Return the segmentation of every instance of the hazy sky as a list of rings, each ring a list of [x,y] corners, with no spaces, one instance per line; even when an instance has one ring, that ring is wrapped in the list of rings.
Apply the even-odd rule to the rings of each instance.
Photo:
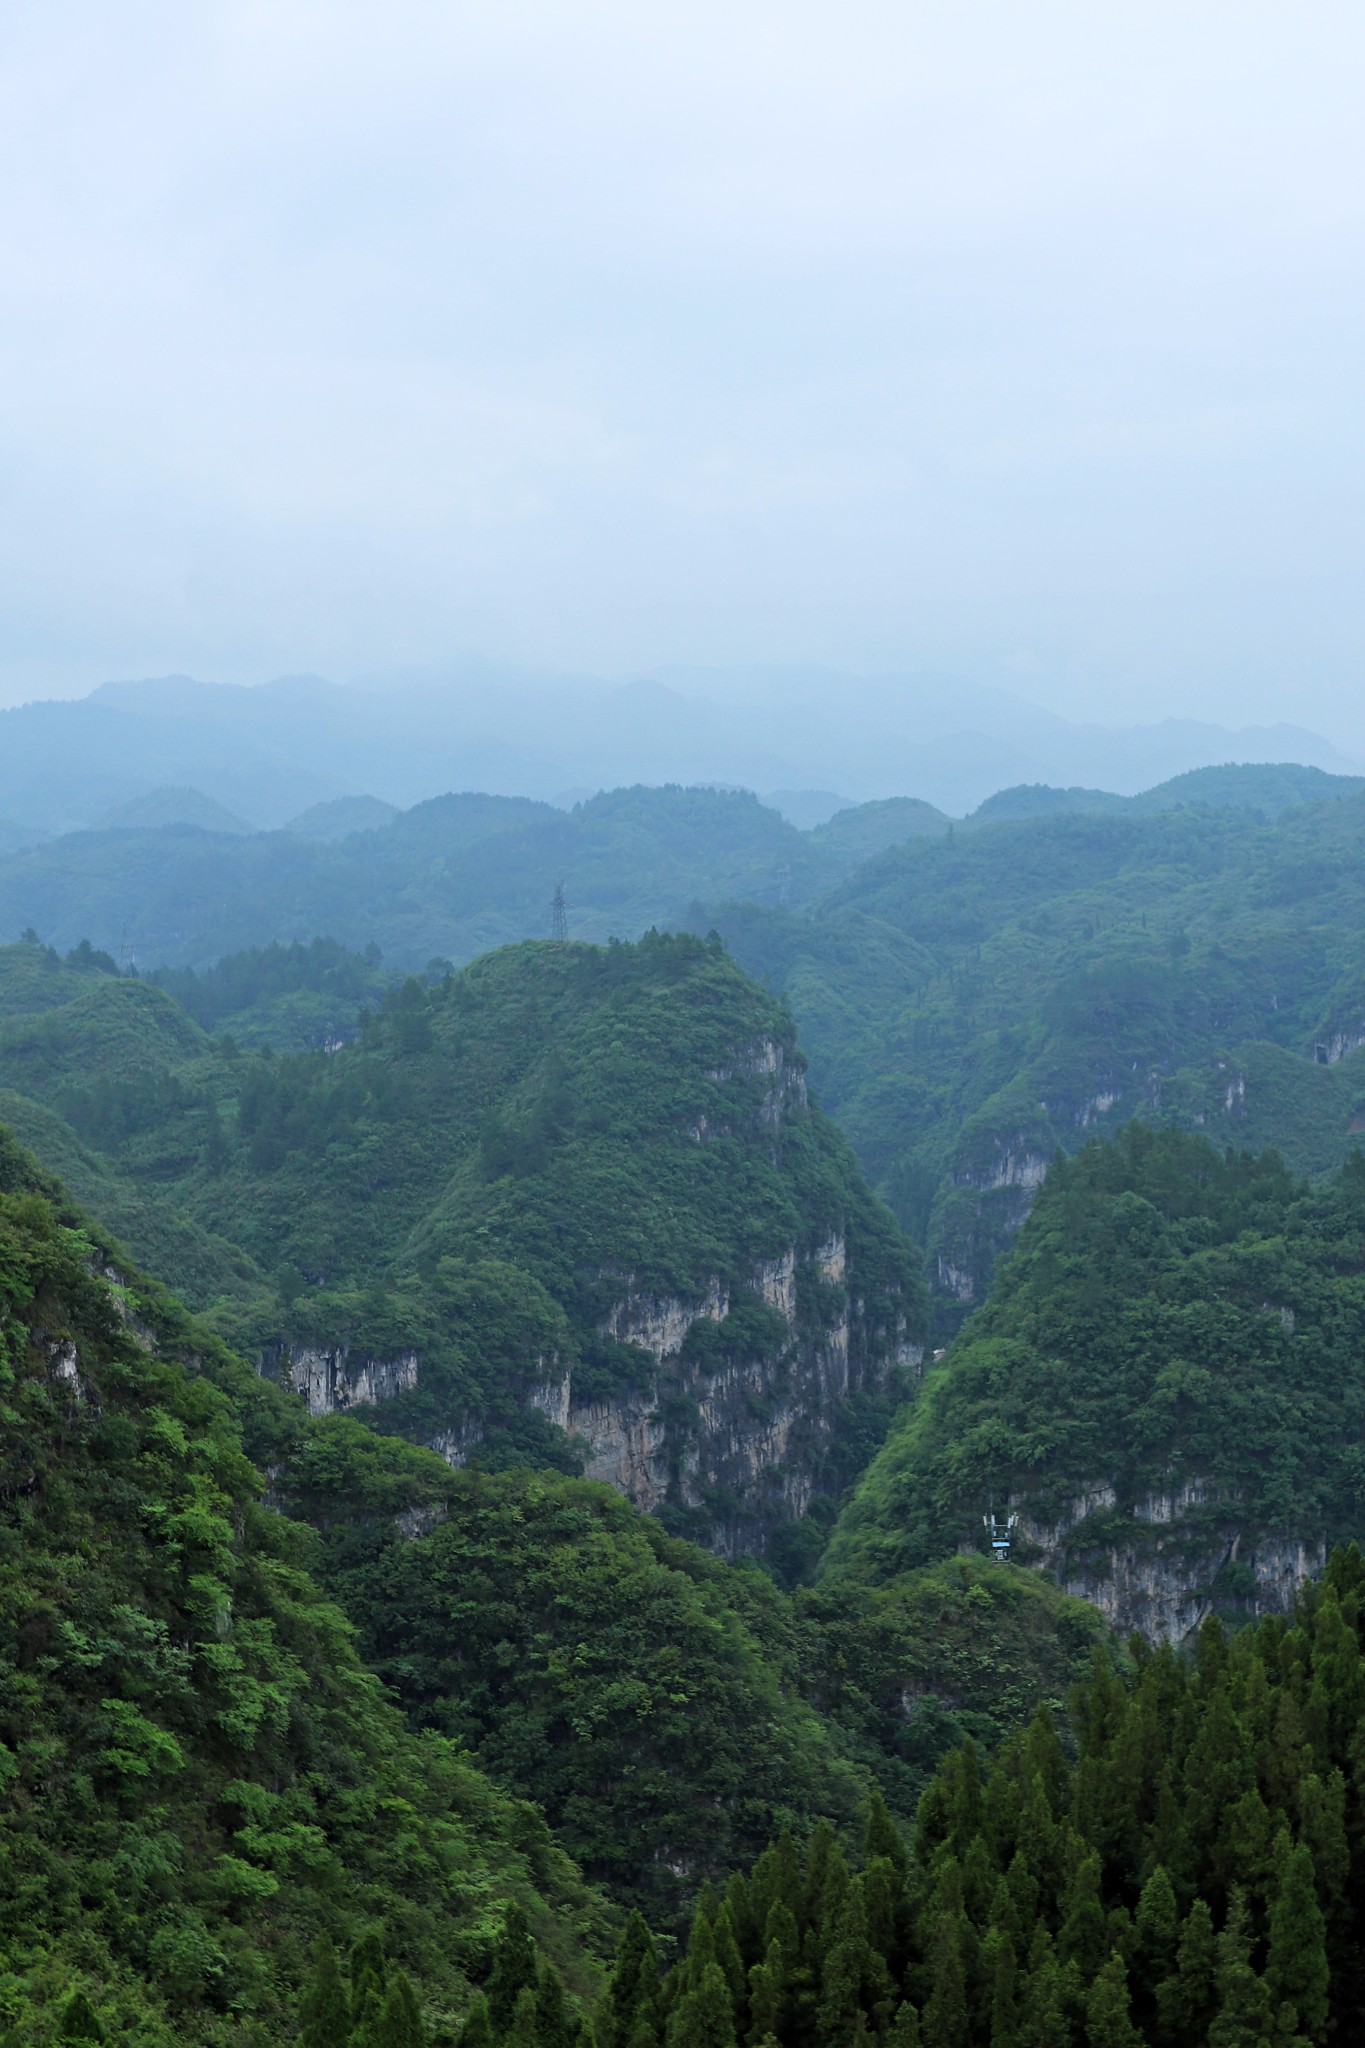
[[[1004,683],[1071,715],[1291,718],[1365,745],[1365,276],[1365,18],[1358,0],[1148,0],[1129,5],[880,0],[382,3],[8,0],[0,25],[0,701],[177,668],[230,681],[314,668],[339,678],[481,654],[621,675],[660,664],[809,660],[856,668],[952,671]]]

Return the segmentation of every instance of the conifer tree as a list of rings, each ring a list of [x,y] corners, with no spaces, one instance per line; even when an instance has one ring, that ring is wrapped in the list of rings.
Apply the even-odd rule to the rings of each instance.
[[[683,1995],[667,2021],[666,2048],[735,2048],[736,2040],[733,2011],[728,1986],[720,1966],[713,1961],[707,1963],[699,1978]]]
[[[812,1833],[806,1861],[805,1902],[805,1921],[810,1927],[831,1926],[849,1885],[849,1875],[846,1861],[830,1823],[821,1821]]]
[[[728,1904],[723,1902],[715,1912],[711,1927],[713,1953],[726,1979],[736,2011],[741,2013],[747,1988],[746,1976],[733,1930]]]
[[[553,1965],[546,1962],[541,1968],[535,1994],[535,2024],[536,2048],[575,2048],[577,2025],[569,2011],[561,1977]]]
[[[1175,1972],[1157,1986],[1157,2038],[1164,2048],[1186,2048],[1186,2044],[1202,2044],[1207,2038],[1216,2003],[1217,1948],[1211,1912],[1206,1900],[1195,1900],[1183,1926],[1178,1947]]]
[[[486,1995],[481,1991],[475,1994],[458,2037],[458,2048],[493,2048],[493,2035]]]
[[[786,2039],[790,2025],[793,1990],[791,1957],[781,1941],[775,1940],[770,1943],[764,1962],[755,1966],[749,1976],[750,2043],[759,2043],[768,2035]]]
[[[1273,2002],[1267,1985],[1252,1967],[1249,1922],[1246,1902],[1240,1887],[1234,1887],[1230,1896],[1227,1923],[1218,1938],[1216,1975],[1217,2011],[1208,2035],[1209,2048],[1252,2048],[1272,2033]]]
[[[888,2048],[921,2048],[922,2036],[918,2011],[910,1999],[904,1999],[899,2006],[891,2027],[886,2037]]]
[[[1142,2048],[1141,2037],[1131,2019],[1127,1972],[1122,1957],[1115,1952],[1096,1974],[1086,1999],[1085,2012],[1087,2048]]]
[[[502,2048],[538,2048],[536,1994],[531,1986],[523,1986],[517,1993],[509,2025],[501,2038]]]
[[[864,1863],[870,1864],[877,1858],[885,1859],[903,1883],[908,1869],[908,1858],[905,1843],[880,1790],[874,1789],[870,1797],[864,1843]]]
[[[886,1859],[876,1858],[854,1883],[853,1890],[859,1895],[868,1943],[872,1951],[898,1979],[903,1968],[903,1893],[892,1867]]]
[[[105,2039],[104,2030],[86,1994],[78,1990],[71,1996],[63,2010],[58,2036],[61,2041],[103,2043]]]
[[[988,1933],[982,1946],[982,1968],[989,1985],[989,2048],[1016,2048],[1019,2024],[1018,1975],[1016,1950],[1010,1933],[995,1925]]]
[[[396,1970],[390,1976],[377,2022],[372,2031],[373,2048],[423,2048],[425,2035],[419,2006],[413,1988],[405,1973]]]
[[[487,1987],[490,2016],[495,2035],[505,2034],[510,2029],[519,1996],[525,1989],[534,1992],[538,1976],[534,1943],[526,1914],[519,1905],[513,1904],[508,1910],[502,1931],[495,1947],[493,1965]]]
[[[637,1910],[631,1914],[621,1938],[609,1984],[600,2026],[601,2048],[628,2048],[639,2017],[646,2008],[651,2019],[658,1999],[659,1979],[657,1952],[653,1936],[642,1915]]]
[[[884,1957],[875,1951],[869,1939],[860,1880],[852,1886],[840,1912],[833,1940],[823,1960],[820,2001],[817,2018],[817,2039],[828,2048],[842,2048],[856,2030],[859,2016],[876,2021],[879,2032],[889,2017],[891,2006],[891,1984]]]
[[[959,1902],[956,1906],[948,1903],[932,1914],[926,1947],[926,1964],[929,1989],[921,2017],[921,2030],[925,2048],[970,2048],[970,2022],[964,1953],[967,1943],[967,1918]]]
[[[312,1972],[305,1986],[299,2013],[299,2048],[343,2048],[350,2034],[351,2014],[334,1947],[330,1939],[322,1935],[314,1946]]]
[[[1179,1910],[1174,1888],[1164,1865],[1157,1864],[1140,1893],[1135,1923],[1136,1950],[1135,1975],[1138,1991],[1148,2005],[1154,2007],[1157,1987],[1175,1971],[1180,1931]]]
[[[1057,1942],[1057,1956],[1062,1964],[1074,1962],[1082,1982],[1088,1984],[1101,1968],[1108,1950],[1108,1930],[1101,1895],[1101,1868],[1098,1853],[1080,1856],[1061,1901],[1061,1921]]]
[[[1020,2048],[1068,2048],[1072,2034],[1062,1978],[1047,1928],[1039,1923],[1030,1946],[1027,1977],[1021,2005],[1017,2039]]]
[[[1328,2020],[1330,1977],[1327,1955],[1325,1922],[1317,1899],[1313,1859],[1305,1843],[1292,1848],[1287,1830],[1282,1832],[1276,1846],[1277,1882],[1270,1909],[1266,1983],[1274,1998],[1294,2010],[1299,2028],[1312,2039],[1322,2038]]]
[[[383,1941],[379,1934],[371,1932],[352,1948],[350,1963],[352,2013],[357,2015],[369,1992],[374,1991],[381,1999],[386,1985],[387,1966]]]

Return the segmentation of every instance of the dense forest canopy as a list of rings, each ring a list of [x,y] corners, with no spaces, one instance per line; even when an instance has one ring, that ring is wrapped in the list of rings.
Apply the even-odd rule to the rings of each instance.
[[[1360,1999],[1361,1684],[1365,1462],[1365,961],[1359,955],[1362,798],[1281,769],[1208,771],[1148,800],[1022,788],[956,823],[906,800],[849,808],[803,833],[751,798],[710,791],[621,791],[564,813],[503,798],[448,798],[393,818],[342,808],[287,836],[126,828],[52,843],[25,882],[103,907],[84,932],[51,921],[0,951],[0,1116],[43,1162],[0,1138],[0,1601],[0,2041],[380,2048],[1052,2048],[1347,2040]],[[189,937],[154,976],[133,972],[110,906],[135,875]],[[934,1356],[917,1250],[866,1184],[858,1155],[929,1249],[942,1333]],[[565,876],[576,936],[484,948],[533,928]],[[697,927],[597,945],[582,933],[657,920]]]
[[[1249,1550],[1254,1530],[1331,1544],[1353,1540],[1365,1509],[1365,1160],[1354,1158],[1331,1181],[1310,1190],[1273,1155],[1220,1154],[1202,1138],[1134,1126],[1054,1167],[991,1294],[899,1420],[842,1513],[825,1570],[875,1576],[948,1555],[979,1530],[984,1505],[1009,1503],[1043,1526],[1075,1516],[1065,1541],[1075,1553],[1135,1534],[1147,1500],[1184,1492],[1206,1495],[1202,1519],[1217,1528],[1234,1505]],[[1208,1592],[1232,1610],[1254,1589],[1234,1557]]]

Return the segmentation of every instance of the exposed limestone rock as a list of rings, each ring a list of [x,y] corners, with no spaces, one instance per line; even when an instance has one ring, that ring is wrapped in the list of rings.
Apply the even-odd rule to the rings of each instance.
[[[796,1321],[796,1254],[793,1248],[773,1260],[761,1262],[756,1269],[755,1285],[766,1305],[781,1315],[790,1328],[794,1329]]]
[[[388,1400],[417,1386],[419,1359],[414,1351],[383,1359],[354,1354],[345,1346],[322,1348],[281,1344],[270,1348],[263,1363],[268,1376],[276,1377],[304,1396],[311,1415],[324,1415]]]
[[[938,1282],[941,1289],[960,1302],[969,1303],[974,1298],[975,1288],[973,1275],[940,1254],[936,1261]]]
[[[447,1510],[444,1502],[426,1505],[415,1505],[400,1512],[396,1518],[396,1525],[405,1539],[414,1540],[428,1534],[447,1519]]]
[[[1026,1190],[1032,1195],[1041,1186],[1047,1175],[1049,1160],[1038,1152],[1006,1150],[985,1175],[969,1174],[962,1177],[961,1184],[988,1190],[1010,1187]]]
[[[1325,1540],[1247,1530],[1235,1499],[1222,1495],[1207,1475],[1194,1475],[1121,1508],[1112,1485],[1099,1481],[1072,1498],[1056,1521],[1045,1522],[1031,1515],[1025,1503],[1017,1503],[1015,1540],[1026,1560],[1051,1568],[1066,1591],[1091,1601],[1124,1634],[1137,1632],[1151,1642],[1184,1642],[1214,1610],[1252,1617],[1285,1611],[1305,1582],[1325,1565]]]
[[[608,1484],[648,1513],[668,1502],[695,1509],[718,1490],[739,1504],[715,1531],[716,1546],[731,1554],[756,1547],[772,1523],[802,1515],[809,1505],[821,1456],[832,1438],[840,1405],[859,1376],[852,1362],[851,1311],[847,1304],[821,1330],[801,1332],[797,1307],[801,1258],[794,1247],[756,1266],[750,1285],[785,1320],[791,1339],[777,1354],[727,1362],[717,1371],[682,1355],[687,1333],[701,1320],[722,1321],[733,1297],[718,1278],[691,1300],[626,1291],[603,1324],[603,1333],[636,1346],[653,1359],[653,1370],[642,1366],[642,1383],[604,1398],[579,1399],[569,1370],[550,1370],[527,1391],[528,1402],[582,1447],[585,1477]],[[826,1284],[841,1284],[848,1271],[843,1234],[837,1232],[808,1255],[808,1262]],[[476,1425],[435,1438],[434,1447],[453,1464],[462,1463],[482,1438]],[[901,1331],[879,1371],[920,1368],[924,1351]]]
[[[729,1296],[719,1280],[713,1280],[704,1294],[694,1301],[629,1292],[616,1304],[604,1325],[604,1333],[622,1343],[633,1344],[652,1353],[659,1363],[678,1354],[693,1323],[703,1319],[720,1322],[729,1310]]]
[[[737,1077],[759,1078],[767,1083],[758,1114],[759,1126],[777,1131],[786,1116],[809,1105],[804,1070],[788,1063],[784,1047],[774,1039],[765,1038],[736,1056],[730,1064],[707,1071],[707,1079],[722,1085]]]

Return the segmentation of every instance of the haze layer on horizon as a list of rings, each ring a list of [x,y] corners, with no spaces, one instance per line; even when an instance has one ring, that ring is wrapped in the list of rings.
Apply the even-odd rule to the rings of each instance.
[[[107,677],[182,670],[233,682],[307,669],[347,678],[443,669],[467,649],[509,664],[621,676],[662,667],[801,662],[857,671],[956,674],[1003,685],[1069,718],[1296,722],[1365,748],[1361,228],[1365,139],[1358,117],[1365,22],[1332,0],[1303,15],[1265,2],[1106,11],[1074,5],[814,5],[426,4],[90,4],[12,7],[0,27],[1,272],[0,701],[86,691]]]

